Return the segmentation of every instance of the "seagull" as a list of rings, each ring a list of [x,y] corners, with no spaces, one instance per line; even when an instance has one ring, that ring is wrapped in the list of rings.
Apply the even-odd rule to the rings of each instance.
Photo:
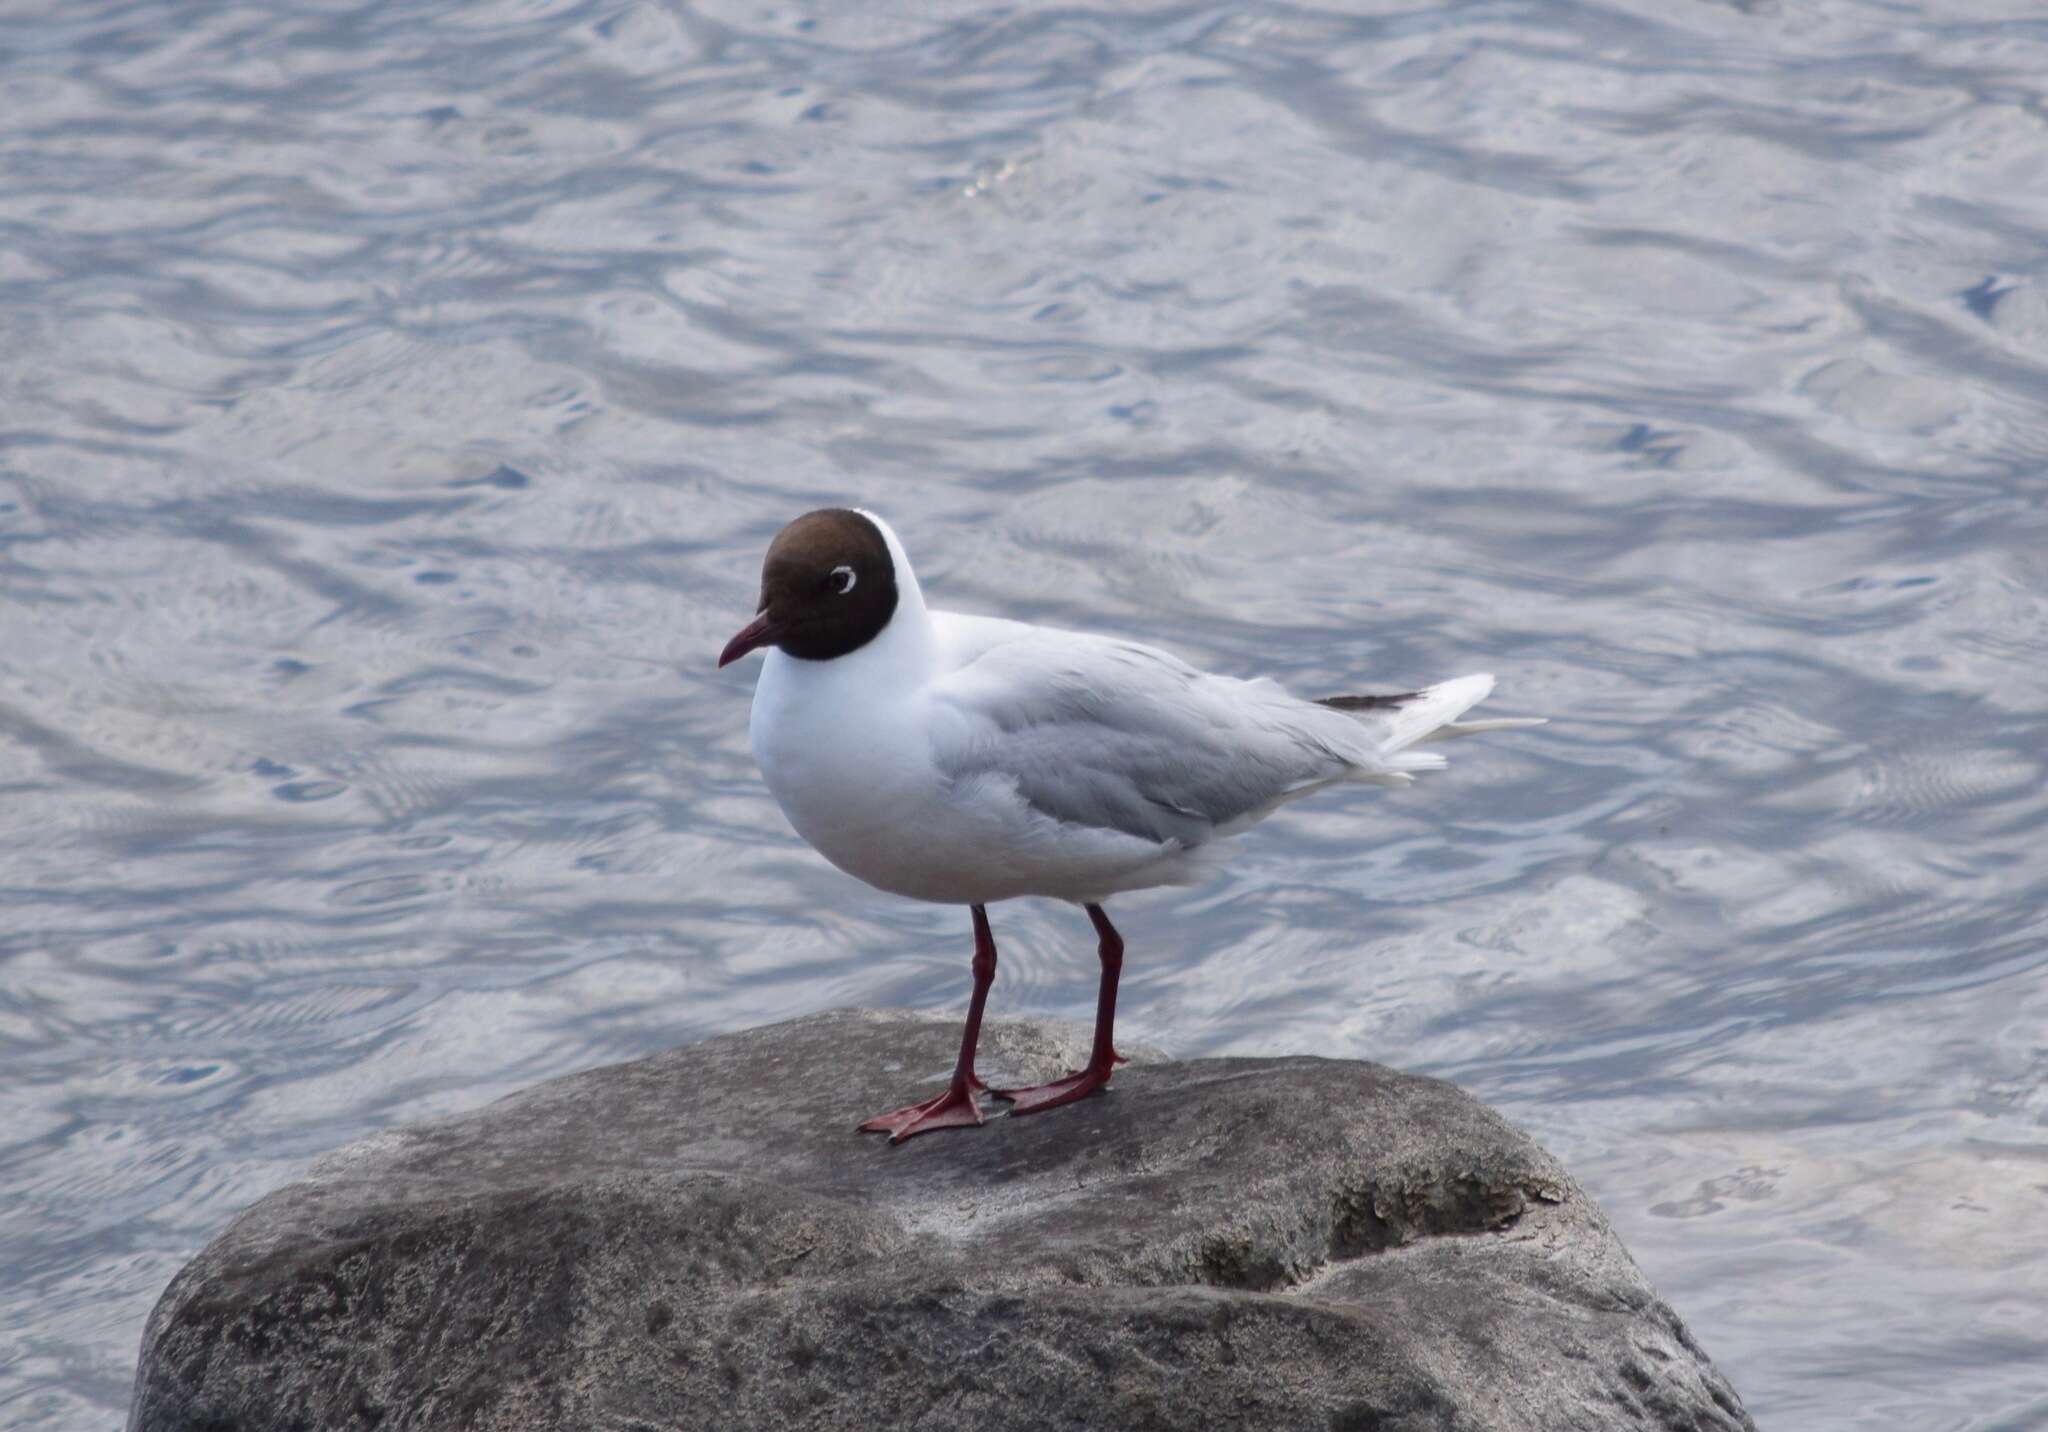
[[[874,512],[830,507],[795,518],[772,540],[764,560],[757,613],[721,651],[719,667],[766,646],[750,717],[751,748],[769,789],[794,829],[832,864],[869,885],[908,898],[970,907],[974,935],[973,986],[952,1081],[940,1095],[867,1119],[859,1131],[888,1133],[893,1144],[932,1130],[980,1126],[984,1090],[1023,1116],[1070,1103],[1103,1089],[1121,1058],[1112,1039],[1124,943],[1103,905],[1121,892],[1200,881],[1226,854],[1226,842],[1286,803],[1343,781],[1398,787],[1445,762],[1421,743],[1539,723],[1531,719],[1458,720],[1493,689],[1492,675],[1470,675],[1406,693],[1300,699],[1269,678],[1245,680],[1203,672],[1165,651],[1133,641],[929,608],[898,535]],[[1079,903],[1097,934],[1100,980],[1091,1054],[1084,1068],[1037,1086],[991,1090],[975,1073],[976,1044],[998,957],[986,906],[1027,895]]]

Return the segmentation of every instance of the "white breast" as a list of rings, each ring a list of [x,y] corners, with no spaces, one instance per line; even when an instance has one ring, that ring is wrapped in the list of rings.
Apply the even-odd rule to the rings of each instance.
[[[870,693],[853,700],[843,679],[852,657],[821,663],[802,662],[775,650],[766,659],[756,691],[750,727],[753,752],[769,789],[798,833],[841,869],[883,888],[898,890],[905,863],[894,832],[916,811],[938,780],[910,725],[902,720],[898,702],[875,700]]]

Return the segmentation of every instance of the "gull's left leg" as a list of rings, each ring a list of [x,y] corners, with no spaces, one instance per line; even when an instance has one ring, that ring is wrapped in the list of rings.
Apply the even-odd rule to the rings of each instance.
[[[859,1132],[889,1132],[893,1145],[917,1134],[943,1128],[979,1126],[984,1120],[974,1092],[986,1087],[974,1072],[974,1061],[986,998],[997,968],[996,948],[984,906],[972,906],[976,950],[971,965],[974,983],[956,1067],[948,1089],[932,1099],[877,1116],[859,1126]]]
[[[1088,1064],[1080,1070],[1045,1084],[1015,1089],[991,1089],[991,1095],[1012,1102],[1011,1115],[1029,1114],[1078,1100],[1107,1084],[1117,1063],[1125,1062],[1113,1047],[1113,1026],[1118,982],[1124,949],[1123,940],[1111,924],[1101,906],[1092,904],[1085,907],[1098,935],[1101,979],[1091,1055]]]

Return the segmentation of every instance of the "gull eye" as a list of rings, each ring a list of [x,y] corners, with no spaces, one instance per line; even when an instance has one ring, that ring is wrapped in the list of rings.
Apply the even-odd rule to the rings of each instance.
[[[853,590],[857,582],[857,574],[850,565],[842,565],[832,569],[829,579],[834,590],[843,596]]]

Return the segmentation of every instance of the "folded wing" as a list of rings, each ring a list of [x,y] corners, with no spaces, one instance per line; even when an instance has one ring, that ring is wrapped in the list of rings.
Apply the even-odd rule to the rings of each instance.
[[[1349,711],[1296,698],[1270,680],[1245,681],[1203,673],[1165,652],[1135,643],[1015,626],[939,683],[931,694],[948,710],[936,762],[949,781],[1007,787],[1036,816],[1061,824],[1117,832],[1161,846],[1190,848],[1243,828],[1286,801],[1340,779],[1405,784],[1412,771],[1442,765],[1442,757],[1401,750],[1425,734],[1405,707]],[[1440,725],[1465,707],[1432,699],[1429,714]],[[1442,687],[1399,699],[1422,703]],[[1487,679],[1463,705],[1484,694]]]

